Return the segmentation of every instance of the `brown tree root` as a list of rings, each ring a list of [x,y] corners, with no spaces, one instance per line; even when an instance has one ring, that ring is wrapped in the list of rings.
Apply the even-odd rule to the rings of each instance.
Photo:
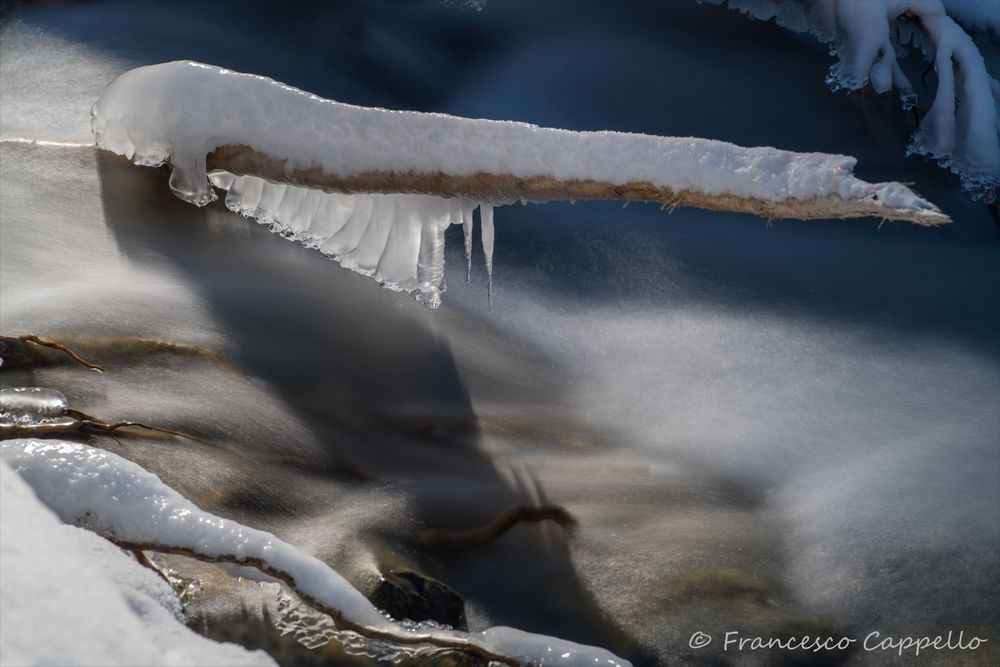
[[[71,433],[103,434],[112,435],[123,429],[138,429],[186,439],[208,445],[212,443],[184,432],[134,421],[106,422],[74,409],[67,409],[64,417],[34,423],[0,422],[0,440],[13,438],[33,437],[61,436]]]
[[[226,365],[225,359],[216,351],[206,347],[187,343],[132,336],[90,337],[70,335],[60,337],[61,342],[39,337],[33,333],[19,336],[0,336],[0,355],[3,359],[5,367],[31,366],[53,362],[57,357],[43,354],[36,346],[59,351],[80,365],[102,372],[106,371],[106,367],[84,360],[75,350],[82,349],[100,352],[104,356],[129,358],[165,354],[203,359],[221,365]]]
[[[70,348],[63,344],[58,342],[42,338],[34,334],[26,334],[19,336],[0,336],[0,349],[5,362],[9,359],[12,365],[26,365],[31,362],[24,358],[32,356],[24,349],[28,343],[56,350],[64,354],[78,364],[99,372],[105,372],[105,368],[97,364],[85,360]]]
[[[531,506],[517,505],[507,509],[487,525],[478,528],[460,531],[430,530],[424,532],[421,540],[430,547],[458,550],[489,544],[521,522],[538,522],[546,520],[552,520],[565,529],[572,530],[579,522],[563,507],[556,505]]]
[[[63,437],[73,434],[143,437],[152,437],[156,434],[180,438],[243,456],[247,453],[232,444],[211,441],[182,431],[130,420],[107,422],[78,410],[67,408],[63,416],[36,423],[0,422],[0,440],[29,437]],[[365,482],[377,479],[376,475],[370,471],[350,464],[331,461],[313,461],[295,454],[263,454],[254,455],[257,460],[290,467],[312,474],[341,476],[356,481]]]
[[[143,357],[151,355],[164,354],[204,359],[217,364],[226,365],[224,357],[213,349],[198,345],[188,343],[133,336],[90,337],[76,336],[67,336],[62,339],[82,348],[100,349],[113,356],[130,357]]]

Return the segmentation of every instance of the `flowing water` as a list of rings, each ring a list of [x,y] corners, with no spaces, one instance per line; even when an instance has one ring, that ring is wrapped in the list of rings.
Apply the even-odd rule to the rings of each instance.
[[[533,122],[567,128],[639,131],[855,155],[862,179],[909,181],[957,222],[939,231],[873,221],[769,223],[744,216],[597,203],[498,208],[492,313],[482,268],[466,284],[461,229],[450,229],[444,305],[434,313],[226,210],[219,202],[200,210],[172,198],[164,169],[137,168],[86,148],[4,143],[0,149],[2,333],[72,337],[110,368],[103,376],[69,364],[2,372],[3,386],[47,386],[65,393],[71,406],[109,420],[127,417],[199,434],[226,447],[164,441],[106,441],[206,508],[266,529],[325,559],[362,588],[389,567],[414,567],[451,585],[465,600],[471,627],[504,624],[606,647],[640,664],[886,664],[894,653],[857,651],[845,656],[720,651],[722,633],[924,636],[960,630],[991,639],[985,650],[945,656],[990,665],[999,646],[1000,510],[1000,238],[985,206],[970,201],[942,169],[902,155],[911,121],[891,100],[829,93],[822,80],[831,58],[806,40],[714,7],[675,4],[492,2],[479,12],[446,3],[240,4],[105,3],[28,7],[4,18],[0,59],[0,135],[61,142],[88,141],[89,107],[106,81],[128,67],[184,57],[262,74],[340,101]],[[478,527],[518,502],[563,504],[580,522],[571,536],[551,523],[521,525],[488,546],[455,552],[421,546],[422,529]],[[181,342],[216,351],[226,359],[153,349],[140,338]],[[697,630],[716,637],[714,648],[694,650],[687,640]]]

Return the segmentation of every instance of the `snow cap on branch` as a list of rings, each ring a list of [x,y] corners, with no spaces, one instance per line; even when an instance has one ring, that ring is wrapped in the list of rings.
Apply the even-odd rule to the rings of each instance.
[[[227,191],[225,205],[287,237],[324,252],[348,268],[373,277],[388,288],[413,292],[429,307],[436,307],[444,290],[444,232],[452,223],[466,227],[467,257],[470,252],[473,209],[480,207],[488,285],[492,285],[492,206],[511,202],[600,199],[652,201],[668,207],[685,206],[749,213],[769,218],[843,218],[871,216],[933,226],[950,221],[934,206],[899,183],[870,184],[853,176],[854,159],[850,156],[791,152],[769,147],[747,148],[716,140],[609,132],[576,132],[508,121],[477,120],[444,115],[359,107],[327,100],[266,78],[187,61],[136,68],[119,76],[105,89],[91,111],[97,145],[145,166],[171,164],[170,188],[181,198],[200,207],[217,198],[213,186]]]

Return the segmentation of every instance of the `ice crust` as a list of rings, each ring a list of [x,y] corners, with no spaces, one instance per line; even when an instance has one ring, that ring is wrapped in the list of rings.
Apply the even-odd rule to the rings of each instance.
[[[464,225],[468,276],[470,272],[473,210],[479,205],[489,294],[492,299],[493,206],[507,202],[482,202],[413,194],[340,194],[269,182],[257,177],[206,171],[206,155],[222,146],[243,146],[284,161],[286,174],[312,169],[343,177],[385,172],[470,176],[481,173],[574,180],[591,180],[616,184],[643,182],[664,188],[774,200],[834,196],[850,199],[874,197],[893,207],[915,210],[935,210],[930,204],[898,184],[869,184],[851,175],[856,159],[840,155],[790,152],[768,147],[748,148],[710,139],[665,137],[607,131],[575,132],[510,121],[476,120],[445,115],[360,107],[328,100],[263,77],[188,61],[178,61],[129,70],[110,83],[92,108],[92,125],[98,146],[145,166],[172,165],[171,188],[181,199],[202,206],[217,198],[213,186],[226,191],[225,206],[336,259],[345,267],[374,278],[391,289],[413,292],[430,308],[438,307],[444,288],[444,231],[452,224]]]
[[[42,502],[65,522],[86,527],[103,536],[131,543],[183,547],[209,556],[231,554],[245,561],[259,560],[293,575],[298,589],[331,608],[339,610],[345,619],[366,627],[429,638],[437,636],[469,643],[534,664],[570,667],[600,665],[630,667],[630,663],[602,649],[504,627],[491,628],[483,632],[469,633],[438,629],[405,628],[388,619],[342,577],[324,563],[269,534],[202,511],[145,469],[112,453],[81,444],[62,441],[23,439],[0,443],[0,461],[16,470]]]

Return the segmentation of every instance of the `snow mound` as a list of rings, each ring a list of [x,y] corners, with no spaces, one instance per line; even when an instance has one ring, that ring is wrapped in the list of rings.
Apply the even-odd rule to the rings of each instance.
[[[0,616],[3,620],[3,631],[0,635],[0,665],[45,665],[254,666],[269,667],[275,664],[265,653],[206,639],[185,627],[179,603],[169,585],[114,546],[89,531],[63,525],[7,463],[0,460],[0,513],[3,530],[0,536]]]

